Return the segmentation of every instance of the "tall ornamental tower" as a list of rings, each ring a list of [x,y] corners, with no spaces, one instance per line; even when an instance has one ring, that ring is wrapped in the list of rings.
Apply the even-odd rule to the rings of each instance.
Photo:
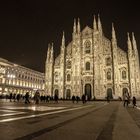
[[[54,54],[53,47],[53,42],[51,46],[49,43],[48,47],[47,56],[45,68],[45,88],[47,95],[53,96],[53,73],[54,67],[53,69],[54,63],[54,56],[53,52]]]
[[[60,59],[60,86],[59,84],[60,88],[60,94],[63,95],[63,99],[65,95],[64,96],[65,92],[65,36],[63,31],[62,41],[61,46]]]
[[[93,31],[93,65],[94,65],[93,69],[93,73],[94,77],[93,78],[94,92],[93,91],[94,96],[98,98],[99,96],[100,98],[100,81],[101,83],[100,78],[100,54],[101,48],[99,47],[102,47],[100,43],[102,43],[99,41],[101,41],[100,37],[102,36],[102,28],[100,18],[98,15],[98,21],[96,24],[96,20],[94,15]]]
[[[128,39],[127,39],[128,53],[128,62],[129,70],[128,68],[129,73],[128,71],[129,77],[129,88],[130,92],[129,90],[130,95],[134,96],[133,95],[134,91],[134,66],[133,55],[132,44],[130,38],[129,33],[127,33]]]
[[[118,60],[117,56],[118,58],[117,49],[117,42],[116,35],[113,23],[112,24],[112,37],[111,41],[112,51],[112,60],[113,64],[112,62],[113,66],[112,64],[113,72],[113,85],[114,95],[116,93],[120,93],[121,94],[118,90],[118,85],[119,87],[118,82],[118,74],[119,76],[118,69],[118,61],[116,60]]]
[[[134,60],[134,69],[135,67],[134,73],[134,77],[135,81],[134,79],[135,86],[135,90],[133,94],[133,95],[137,95],[140,94],[139,85],[140,81],[138,80],[140,80],[139,69],[140,71],[139,66],[139,56],[137,48],[137,44],[135,38],[134,33],[132,33],[132,40],[133,52],[134,56],[133,54]]]

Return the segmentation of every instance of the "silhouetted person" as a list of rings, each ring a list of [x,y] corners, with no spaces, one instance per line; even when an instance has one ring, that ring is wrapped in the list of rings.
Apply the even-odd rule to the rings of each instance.
[[[128,107],[129,101],[129,96],[127,92],[125,92],[124,95],[124,108],[127,104]]]
[[[11,103],[12,101],[12,93],[10,93],[10,97],[9,98]]]
[[[17,98],[16,96],[18,103],[20,99],[20,94],[17,94]]]
[[[35,92],[34,98],[35,102],[35,104],[39,104],[40,94],[38,90]]]
[[[86,98],[84,94],[82,95],[82,99],[83,105],[86,101]]]
[[[14,102],[16,101],[16,94],[15,92],[13,96]]]
[[[136,104],[136,99],[134,95],[133,97],[133,101],[132,99],[133,104],[133,108],[136,107],[137,107]]]
[[[76,101],[78,104],[79,100],[79,96],[76,96]]]
[[[73,104],[75,101],[75,96],[73,94],[72,99]]]
[[[25,97],[25,104],[26,104],[30,103],[29,98],[29,92],[26,92]]]
[[[55,103],[58,103],[58,95],[56,93],[54,97]]]

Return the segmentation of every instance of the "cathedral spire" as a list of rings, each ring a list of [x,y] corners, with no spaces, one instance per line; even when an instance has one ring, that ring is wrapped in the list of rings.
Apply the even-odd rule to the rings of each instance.
[[[63,48],[65,45],[65,34],[63,30],[62,42],[61,46],[62,45]]]
[[[97,29],[97,27],[96,18],[94,14],[93,26],[93,30],[96,31]]]
[[[136,40],[134,34],[134,32],[132,32],[132,41],[133,49],[136,55],[137,52],[137,45]]]
[[[115,34],[114,24],[112,22],[112,40],[116,40],[116,32]]]
[[[102,27],[100,17],[99,13],[98,16],[98,29],[101,34],[102,32]]]
[[[132,46],[130,38],[129,33],[127,33],[128,39],[127,38],[128,51],[129,55],[133,54],[132,53]]]
[[[74,19],[73,32],[75,35],[76,33],[76,19]]]
[[[79,34],[81,30],[80,27],[80,19],[78,18],[77,31]]]
[[[50,44],[48,44],[48,48],[47,55],[46,63],[48,63],[50,56]]]
[[[53,58],[53,52],[54,54],[53,47],[53,43],[52,41],[51,48],[51,61]]]
[[[51,51],[50,54],[51,52],[50,61],[53,62],[53,43],[52,41],[51,47]]]

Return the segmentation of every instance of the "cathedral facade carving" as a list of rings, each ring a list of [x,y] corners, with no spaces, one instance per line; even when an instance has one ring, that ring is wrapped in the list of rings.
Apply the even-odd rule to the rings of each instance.
[[[73,95],[81,97],[85,93],[89,99],[98,98],[104,98],[108,95],[114,98],[123,97],[124,92],[128,92],[132,96],[140,96],[140,86],[139,88],[140,80],[139,58],[136,41],[133,33],[132,32],[131,39],[128,33],[127,45],[128,51],[126,52],[118,47],[115,30],[112,23],[112,39],[110,40],[104,36],[104,35],[99,15],[97,21],[95,17],[94,17],[93,25],[93,29],[87,26],[81,31],[80,27],[80,23],[79,18],[77,24],[75,19],[74,22],[72,37],[72,40],[66,47],[65,42],[65,37],[63,32],[63,34],[60,52],[59,56],[54,58],[53,44],[49,45],[48,48],[46,61],[45,68],[45,90],[48,95],[53,96],[56,94],[60,97],[58,98],[70,99]]]

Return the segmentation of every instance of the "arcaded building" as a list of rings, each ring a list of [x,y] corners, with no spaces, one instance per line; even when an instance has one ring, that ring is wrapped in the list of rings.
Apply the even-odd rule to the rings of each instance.
[[[34,96],[35,91],[38,90],[39,90],[40,94],[44,94],[44,92],[45,78],[44,73],[39,72],[22,66],[11,62],[5,59],[1,58],[0,59],[0,96],[3,96],[11,94],[9,93],[25,95],[26,92],[29,92],[30,94],[30,96]]]
[[[48,95],[53,96],[56,94],[61,98],[69,99],[73,95],[81,97],[85,93],[89,99],[98,98],[104,98],[108,95],[114,98],[122,97],[124,92],[128,92],[131,96],[135,95],[136,96],[140,96],[140,79],[139,58],[136,41],[133,32],[132,34],[126,33],[127,37],[127,51],[122,50],[118,45],[115,30],[112,23],[112,36],[111,40],[105,37],[99,15],[97,21],[94,16],[93,26],[91,29],[88,25],[81,31],[80,25],[80,21],[74,20],[72,39],[68,45],[65,44],[65,36],[63,32],[62,43],[60,49],[60,54],[54,59],[54,54],[55,50],[53,50],[53,44],[49,45],[48,48],[45,69],[45,90]]]

